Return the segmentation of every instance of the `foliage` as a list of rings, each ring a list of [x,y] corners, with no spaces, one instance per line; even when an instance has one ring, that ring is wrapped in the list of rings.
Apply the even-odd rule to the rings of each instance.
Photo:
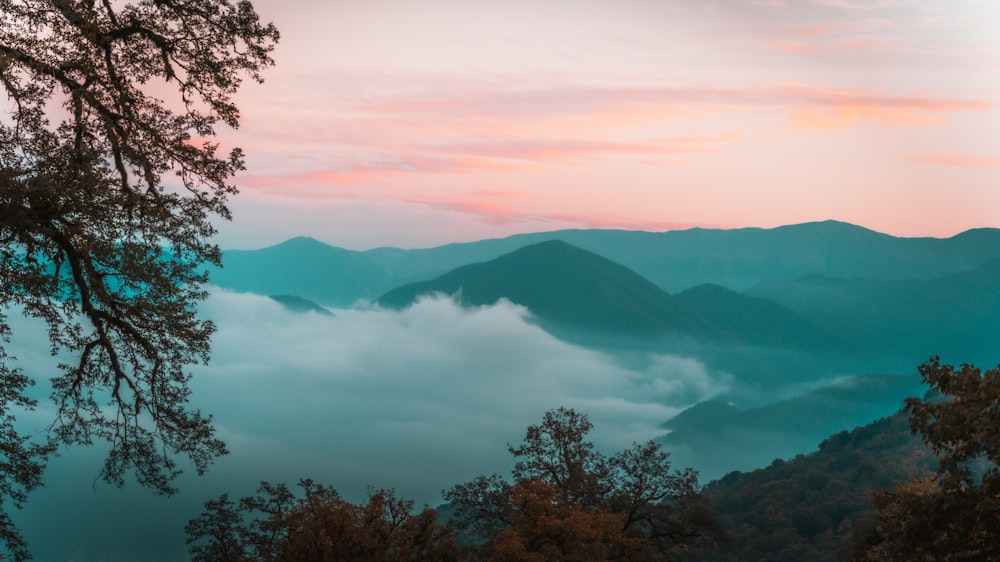
[[[935,474],[927,478],[912,480],[893,489],[874,494],[872,499],[878,518],[876,524],[860,535],[854,553],[857,560],[1000,560],[1000,365],[984,372],[971,365],[942,365],[936,356],[918,368],[933,394],[930,399],[907,398],[905,409],[910,415],[911,432],[919,435],[941,460]]]
[[[648,550],[648,541],[626,535],[623,514],[612,512],[606,505],[597,505],[589,508],[579,503],[563,502],[564,492],[554,485],[541,479],[522,481],[511,489],[511,501],[514,508],[509,526],[497,535],[490,562],[575,562],[617,559],[641,559]]]
[[[641,560],[650,555],[667,560],[678,551],[709,542],[716,522],[702,506],[697,490],[697,476],[693,470],[671,471],[668,456],[655,442],[634,446],[607,459],[585,438],[593,426],[587,417],[571,409],[561,408],[546,413],[541,424],[529,426],[522,445],[507,447],[516,460],[511,485],[498,475],[478,478],[443,492],[456,511],[450,522],[473,546],[472,558],[495,560]]]
[[[212,323],[197,319],[194,305],[204,297],[202,263],[219,263],[219,249],[208,242],[214,231],[212,216],[229,217],[226,199],[237,191],[229,180],[244,164],[239,148],[223,154],[212,138],[219,123],[236,128],[240,114],[232,98],[245,76],[259,81],[279,35],[273,25],[262,25],[249,2],[225,0],[0,0],[0,80],[8,102],[6,115],[0,118],[0,338],[0,425],[0,488],[18,504],[35,485],[51,444],[32,444],[12,428],[12,410],[33,407],[23,391],[42,373],[23,374],[3,351],[11,330],[4,312],[15,310],[46,321],[52,352],[64,360],[53,380],[52,398],[59,413],[49,434],[54,443],[87,444],[103,439],[111,445],[101,476],[120,486],[130,470],[140,483],[162,493],[172,493],[171,480],[179,473],[174,456],[187,456],[199,473],[226,448],[215,436],[210,417],[187,408],[189,365],[208,360]],[[5,512],[0,517],[0,535],[16,560],[29,556]]]
[[[283,484],[262,483],[257,496],[246,497],[234,503],[225,495],[205,503],[206,510],[197,518],[189,522],[185,529],[194,562],[288,562],[303,561],[316,562],[357,561],[361,562],[446,561],[457,560],[459,551],[452,534],[438,523],[436,511],[426,508],[418,514],[412,514],[412,502],[398,499],[392,490],[372,490],[365,504],[353,504],[342,499],[334,489],[304,479],[300,484],[304,494],[298,498]]]

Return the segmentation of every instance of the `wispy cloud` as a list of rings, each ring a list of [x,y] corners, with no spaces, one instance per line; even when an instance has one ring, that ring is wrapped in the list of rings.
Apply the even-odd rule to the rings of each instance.
[[[874,122],[889,126],[922,125],[938,123],[943,114],[962,111],[986,110],[995,106],[994,102],[987,99],[942,97],[922,95],[897,95],[869,91],[791,86],[784,90],[796,102],[791,109],[794,128],[842,130],[847,129],[862,121]]]
[[[833,41],[812,42],[781,40],[774,41],[774,45],[778,50],[791,53],[810,53],[851,50],[870,50],[884,48],[887,43],[883,37],[870,36],[855,36],[843,37]]]
[[[461,90],[443,94],[401,95],[345,102],[348,107],[319,118],[327,123],[293,127],[299,137],[291,143],[283,130],[275,140],[295,151],[295,168],[261,172],[243,177],[246,186],[267,188],[285,185],[359,185],[405,174],[464,174],[517,170],[558,165],[585,165],[608,160],[630,159],[635,164],[679,164],[692,154],[723,151],[732,143],[753,138],[749,130],[714,131],[702,128],[703,134],[669,135],[671,130],[700,128],[699,117],[738,113],[754,115],[764,111],[790,120],[794,129],[844,130],[864,121],[890,126],[936,123],[942,114],[991,108],[994,102],[985,99],[836,88],[791,84],[750,88],[696,87],[652,88],[600,88],[582,87],[527,90]],[[315,153],[310,162],[302,162],[303,153]],[[340,140],[331,142],[331,129]]]
[[[893,34],[899,25],[887,19],[827,20],[788,24],[783,30],[783,37],[772,40],[772,44],[780,51],[806,54],[810,53],[882,49],[890,45],[894,37]]]

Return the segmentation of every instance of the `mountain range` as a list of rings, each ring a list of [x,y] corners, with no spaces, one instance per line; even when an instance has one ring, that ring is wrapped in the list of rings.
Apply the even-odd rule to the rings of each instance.
[[[352,306],[360,300],[371,300],[403,284],[430,280],[461,266],[490,260],[537,242],[558,239],[626,266],[664,290],[675,293],[709,282],[741,293],[762,282],[798,279],[807,276],[849,279],[874,279],[884,281],[927,280],[967,271],[1000,257],[1000,229],[975,229],[950,238],[898,238],[845,223],[829,221],[766,229],[752,228],[725,230],[699,228],[662,232],[611,230],[569,230],[517,235],[506,238],[454,244],[426,249],[379,248],[360,252],[333,247],[310,238],[295,238],[272,247],[255,250],[225,250],[222,269],[212,268],[211,281],[218,286],[264,294],[294,294],[327,306]]]
[[[896,412],[903,398],[923,393],[914,368],[933,354],[948,362],[993,366],[1000,361],[1000,229],[975,229],[947,239],[893,237],[844,223],[829,221],[766,229],[695,229],[659,233],[604,230],[567,230],[415,250],[381,248],[358,253],[298,237],[270,248],[224,252],[224,269],[210,271],[212,283],[235,290],[276,296],[288,308],[306,312],[327,307],[405,308],[426,295],[443,294],[464,307],[489,306],[504,298],[527,309],[532,320],[560,339],[613,354],[622,363],[647,361],[652,354],[672,354],[695,358],[713,372],[731,374],[732,384],[713,402],[696,405],[668,423],[661,440],[683,465],[696,467],[714,478],[730,470],[761,467],[772,459],[809,450],[825,436]]]
[[[542,325],[562,338],[593,347],[649,347],[648,338],[673,337],[671,351],[687,350],[679,341],[716,347],[713,357],[722,368],[753,365],[760,353],[747,354],[735,344],[794,352],[819,353],[832,360],[829,371],[896,371],[910,368],[936,353],[953,362],[992,363],[1000,348],[1000,279],[1000,229],[971,230],[948,239],[897,238],[844,223],[831,221],[765,229],[708,230],[696,229],[658,233],[604,230],[573,230],[521,235],[421,250],[382,248],[360,253],[299,237],[270,248],[224,252],[223,269],[211,271],[212,282],[223,287],[268,295],[291,295],[333,308],[372,302],[388,307],[406,306],[422,293],[456,295],[464,306],[481,306],[505,298],[528,308]],[[768,359],[758,372],[797,369],[795,356]],[[787,373],[772,376],[777,380],[788,379]]]

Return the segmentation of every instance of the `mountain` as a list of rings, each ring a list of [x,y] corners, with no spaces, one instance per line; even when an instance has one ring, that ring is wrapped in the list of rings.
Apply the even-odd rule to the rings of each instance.
[[[209,268],[210,282],[219,286],[263,295],[286,294],[295,295],[324,305],[341,307],[354,305],[359,299],[374,297],[392,287],[393,282],[383,269],[362,253],[337,248],[307,237],[298,237],[268,248],[256,250],[229,250],[223,253],[223,269]]]
[[[553,240],[530,245],[487,262],[465,265],[429,281],[406,285],[378,297],[377,303],[388,308],[403,308],[415,302],[420,296],[437,293],[453,295],[465,306],[491,305],[504,298],[526,307],[543,321],[601,332],[652,335],[673,332],[687,334],[702,332],[706,329],[693,314],[664,291],[631,270],[596,254],[557,240]]]
[[[410,284],[389,292],[376,300],[380,305],[392,308],[404,308],[423,295],[438,293],[454,296],[465,306],[491,305],[503,298],[526,307],[560,336],[578,343],[587,343],[585,335],[565,332],[568,327],[611,336],[659,335],[665,333],[683,334],[707,341],[829,352],[849,348],[847,341],[791,310],[762,298],[748,297],[717,285],[704,284],[672,296],[624,266],[561,241],[547,241],[528,246],[489,262],[464,266],[429,281]]]

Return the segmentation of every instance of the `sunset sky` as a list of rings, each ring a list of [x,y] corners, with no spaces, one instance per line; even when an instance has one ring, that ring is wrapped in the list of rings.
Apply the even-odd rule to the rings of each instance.
[[[255,0],[262,18],[276,22],[283,35],[265,85],[247,84],[241,95],[242,128],[222,138],[247,150],[249,169],[236,179],[242,193],[233,201],[234,223],[223,225],[219,243],[225,248],[254,248],[302,234],[354,250],[386,245],[412,248],[558,228],[620,228],[658,230],[696,226],[728,228],[838,219],[901,236],[949,236],[976,226],[1000,227],[1000,28],[1000,3],[993,0],[590,0],[426,1]]]

